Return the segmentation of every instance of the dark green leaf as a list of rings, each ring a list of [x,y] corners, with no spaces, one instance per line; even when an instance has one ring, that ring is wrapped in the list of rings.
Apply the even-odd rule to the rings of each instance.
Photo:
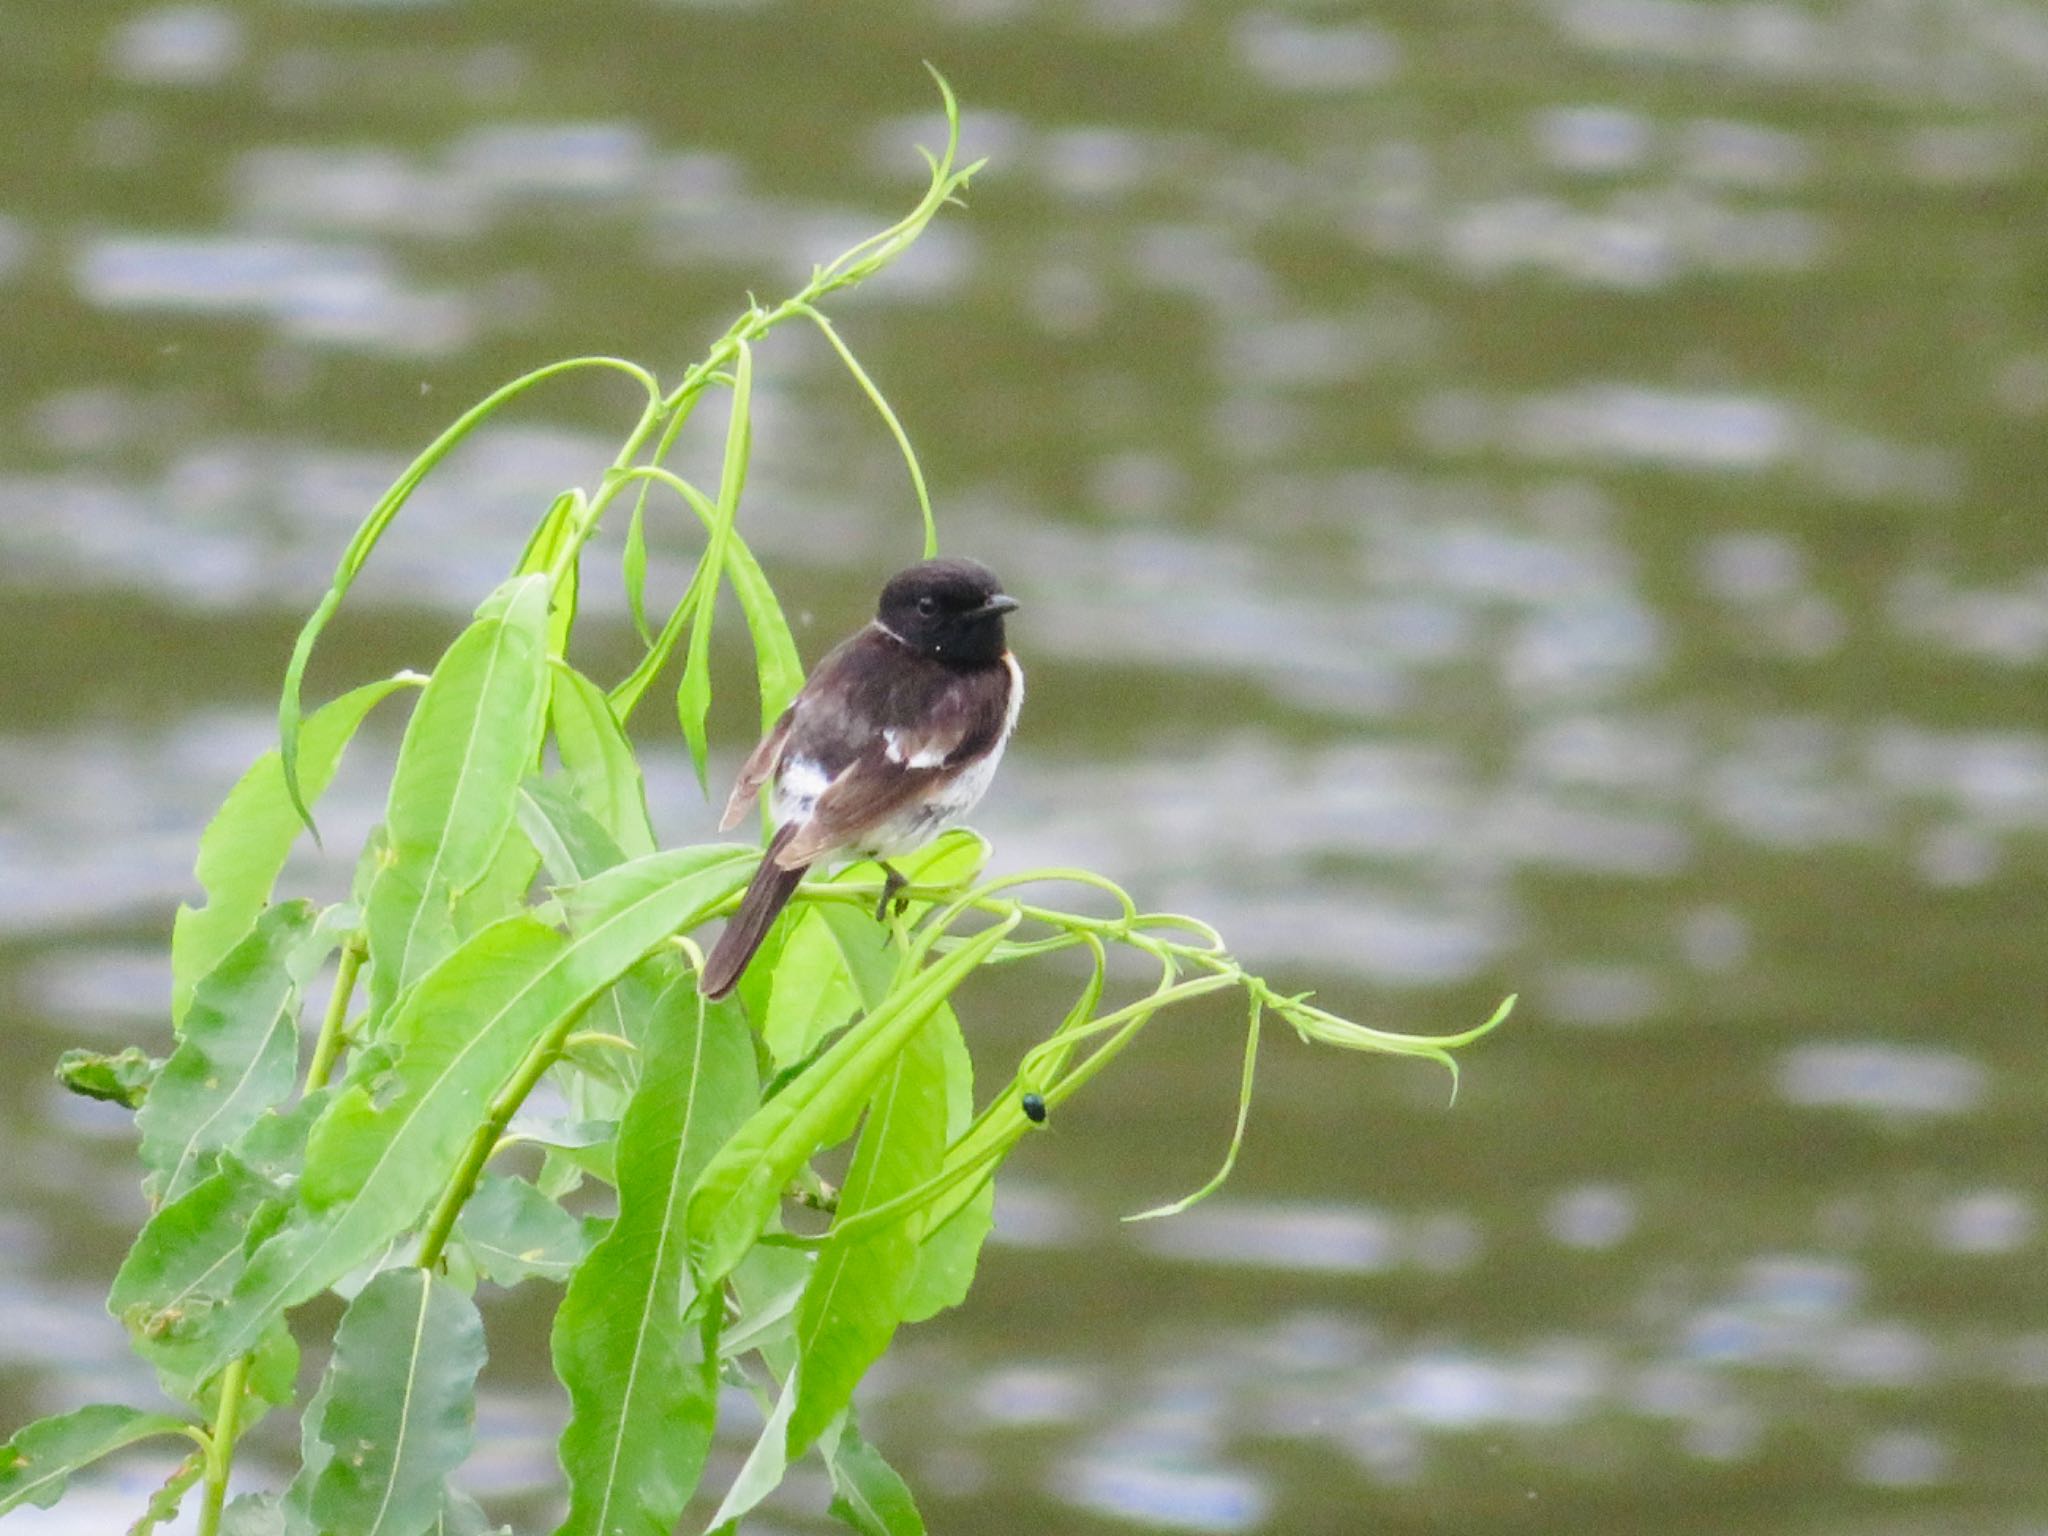
[[[120,1449],[157,1435],[189,1435],[194,1427],[177,1418],[116,1405],[94,1405],[36,1422],[20,1430],[0,1451],[0,1514],[25,1504],[45,1508],[56,1502],[71,1474]]]
[[[182,1019],[196,984],[248,930],[269,900],[274,883],[303,827],[289,793],[277,750],[260,757],[238,782],[202,836],[195,873],[208,898],[202,908],[181,907],[176,915],[172,936],[173,1021]],[[353,690],[313,713],[299,732],[298,765],[300,784],[308,804],[317,800],[329,782],[349,741],[368,712],[394,691],[421,683],[418,677],[403,675]]]
[[[749,1119],[713,1160],[692,1196],[689,1226],[692,1263],[703,1287],[723,1278],[763,1231],[794,1172],[815,1152],[851,1131],[851,1122],[893,1060],[951,992],[1006,935],[1011,924],[997,924],[977,934],[909,980],[881,1006],[843,1034],[824,1055]]]
[[[886,1348],[900,1320],[917,1264],[921,1219],[915,1214],[853,1239],[832,1238],[820,1253],[798,1315],[798,1399],[790,1420],[788,1451],[792,1458],[801,1454],[847,1406],[861,1377]],[[946,1062],[935,1018],[906,1042],[876,1086],[855,1156],[841,1189],[837,1218],[841,1223],[918,1187],[937,1172],[946,1149]]]
[[[242,1271],[250,1229],[266,1207],[284,1201],[286,1192],[231,1152],[221,1155],[216,1171],[152,1214],[113,1281],[108,1301],[109,1311],[140,1337],[151,1338],[186,1332],[230,1290]]]
[[[60,1057],[54,1073],[62,1087],[87,1098],[120,1104],[132,1110],[141,1105],[163,1062],[146,1054],[140,1047],[130,1046],[113,1055],[77,1048],[67,1050]]]
[[[311,1508],[322,1528],[358,1536],[417,1536],[437,1522],[443,1507],[443,1479],[465,1459],[473,1439],[476,1379],[485,1359],[483,1325],[472,1300],[445,1280],[420,1269],[404,1268],[381,1272],[356,1298],[341,1321],[329,1370],[332,1382],[317,1431],[332,1453],[314,1488]]]
[[[464,1206],[457,1227],[480,1271],[496,1284],[509,1287],[533,1277],[564,1283],[585,1252],[583,1224],[524,1179],[488,1174]]]
[[[156,1203],[175,1198],[210,1172],[218,1149],[234,1144],[261,1114],[286,1099],[296,1084],[298,1045],[296,953],[312,927],[313,908],[302,900],[265,910],[249,933],[198,983],[179,1029],[180,1040],[137,1116],[145,1191]]]
[[[175,1380],[203,1381],[252,1344],[270,1318],[333,1284],[410,1226],[450,1176],[483,1108],[539,1041],[580,1014],[596,996],[669,934],[693,924],[744,881],[751,861],[744,851],[713,847],[661,853],[618,867],[568,894],[578,932],[569,938],[529,917],[508,918],[468,940],[406,995],[389,1026],[387,1044],[397,1054],[387,1070],[378,1071],[375,1052],[365,1053],[314,1128],[301,1187],[301,1209],[256,1251],[226,1301],[188,1337],[163,1341],[150,1357]]]
[[[455,946],[454,898],[486,877],[514,818],[514,792],[538,759],[546,698],[547,579],[542,575],[517,578],[500,588],[442,658],[412,714],[394,772],[384,825],[387,845],[382,868],[370,889],[364,912],[371,962],[370,994],[373,1019],[384,1017],[397,995]]]
[[[555,738],[564,771],[574,794],[628,858],[653,852],[656,844],[648,813],[644,783],[635,754],[603,690],[579,672],[563,663],[552,668],[551,708]]]
[[[619,1214],[610,1232],[576,1271],[557,1316],[553,1339],[555,1367],[571,1397],[572,1415],[559,1451],[572,1494],[563,1536],[663,1536],[672,1530],[700,1477],[717,1407],[716,1332],[723,1301],[717,1290],[693,1303],[687,1285],[686,1200],[700,1169],[751,1108],[756,1089],[752,1038],[735,1004],[706,1004],[687,978],[664,992],[642,1077],[621,1127],[618,1152]]]
[[[925,1536],[925,1526],[904,1480],[857,1431],[849,1420],[827,1461],[835,1494],[829,1512],[862,1536]]]

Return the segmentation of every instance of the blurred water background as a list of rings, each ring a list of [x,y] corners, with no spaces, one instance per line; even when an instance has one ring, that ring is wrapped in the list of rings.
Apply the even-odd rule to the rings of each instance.
[[[902,5],[394,0],[0,4],[0,1024],[0,1422],[153,1389],[98,1300],[141,1209],[123,1115],[61,1095],[48,1068],[67,1044],[165,1043],[167,928],[204,818],[265,744],[288,638],[374,494],[434,430],[502,379],[560,354],[615,350],[674,376],[731,317],[908,206],[939,128],[922,57],[953,79],[986,172],[900,268],[837,312],[922,450],[949,549],[987,558],[1028,605],[1012,632],[1033,678],[1023,731],[981,820],[1007,867],[1075,861],[1110,871],[1148,904],[1204,913],[1265,970],[1387,1027],[1461,1027],[1519,988],[1514,1024],[1470,1055],[1458,1104],[1424,1067],[1335,1060],[1272,1034],[1248,1148],[1228,1191],[1179,1221],[1128,1228],[1115,1219],[1199,1183],[1227,1138],[1240,1044],[1227,1010],[1168,1023],[1017,1158],[972,1304],[906,1336],[869,1394],[866,1422],[948,1536],[1051,1532],[2039,1535],[2048,1531],[2048,1281],[2041,1187],[2048,982],[2048,447],[2048,10],[2011,0],[1297,0],[916,0]],[[558,487],[591,481],[630,421],[624,386],[579,382],[535,398],[437,476],[381,549],[314,677],[314,692],[435,656]],[[880,577],[916,553],[916,518],[892,444],[824,347],[790,331],[764,348],[747,527],[818,650],[862,617]],[[558,1423],[538,1304],[502,1303],[470,1486],[524,1531],[545,1522]],[[9,1532],[101,1532],[126,1524],[162,1467],[143,1458]],[[1002,1064],[1058,1015],[1060,999],[1014,987],[969,1002],[969,1033]],[[651,755],[657,825],[676,842],[710,829],[670,724]],[[329,797],[330,846],[345,848],[373,819],[387,722]],[[824,1531],[818,1482],[800,1475],[750,1534]],[[655,581],[672,599],[692,529],[666,515]],[[631,654],[616,598],[588,663],[615,677]],[[723,763],[746,747],[746,690],[730,670]],[[248,1463],[274,1476],[283,1424]]]

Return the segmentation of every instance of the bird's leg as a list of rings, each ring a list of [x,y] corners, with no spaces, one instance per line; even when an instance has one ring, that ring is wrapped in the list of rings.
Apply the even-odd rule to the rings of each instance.
[[[897,901],[898,893],[910,883],[907,879],[886,861],[877,860],[878,867],[884,872],[884,885],[875,910],[875,918],[878,923],[886,922],[891,903]],[[899,905],[899,913],[903,907]]]

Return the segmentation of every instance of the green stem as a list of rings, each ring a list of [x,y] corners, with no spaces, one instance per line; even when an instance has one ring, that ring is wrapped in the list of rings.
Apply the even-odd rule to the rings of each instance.
[[[498,1148],[509,1122],[560,1055],[582,1013],[578,1012],[561,1022],[531,1050],[515,1076],[500,1091],[487,1110],[486,1117],[473,1134],[424,1231],[416,1260],[418,1267],[429,1268],[439,1263],[460,1213],[491,1155]]]
[[[239,1425],[240,1408],[248,1365],[247,1356],[231,1362],[222,1372],[219,1384],[220,1398],[211,1432],[204,1474],[204,1494],[197,1536],[217,1536],[225,1503]]]
[[[366,938],[360,933],[351,936],[342,946],[335,982],[307,1072],[306,1091],[310,1092],[327,1085],[342,1047],[346,1016],[359,973],[367,954]]]

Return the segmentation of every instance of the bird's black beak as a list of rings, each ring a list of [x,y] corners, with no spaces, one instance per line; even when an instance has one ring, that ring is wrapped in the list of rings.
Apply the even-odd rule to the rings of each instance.
[[[975,612],[975,616],[982,617],[1004,614],[1018,609],[1021,605],[1017,599],[1007,594],[998,593],[988,598]]]

